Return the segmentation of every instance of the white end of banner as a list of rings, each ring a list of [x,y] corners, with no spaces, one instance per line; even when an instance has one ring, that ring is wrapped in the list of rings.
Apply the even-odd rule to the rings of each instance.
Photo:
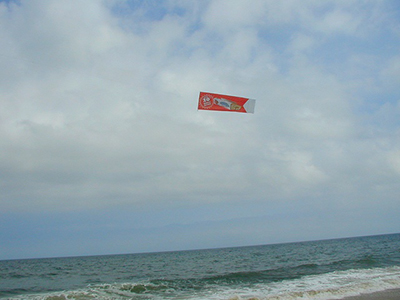
[[[247,113],[254,113],[255,105],[255,101],[257,100],[253,99],[248,99],[246,103],[243,106]]]

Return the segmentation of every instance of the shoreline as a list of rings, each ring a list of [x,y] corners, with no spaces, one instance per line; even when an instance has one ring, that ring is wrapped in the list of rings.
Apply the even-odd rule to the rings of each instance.
[[[341,299],[344,300],[399,300],[400,298],[400,288],[395,288],[397,289],[390,289],[382,291],[370,293],[368,294],[363,294],[356,296],[351,296],[343,298]]]

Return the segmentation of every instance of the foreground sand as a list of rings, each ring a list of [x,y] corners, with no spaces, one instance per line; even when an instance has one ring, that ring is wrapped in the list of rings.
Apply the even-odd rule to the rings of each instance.
[[[392,290],[381,291],[383,292],[378,292],[370,294],[365,294],[358,296],[347,297],[342,300],[400,300],[400,289],[390,289]]]

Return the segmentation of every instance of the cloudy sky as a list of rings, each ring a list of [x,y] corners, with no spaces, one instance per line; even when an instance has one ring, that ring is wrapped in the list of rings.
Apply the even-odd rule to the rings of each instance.
[[[1,0],[0,8],[0,259],[147,252],[264,244],[400,232],[400,3],[396,0],[229,0],[6,0]],[[255,114],[197,111],[199,91],[206,91],[255,98]]]

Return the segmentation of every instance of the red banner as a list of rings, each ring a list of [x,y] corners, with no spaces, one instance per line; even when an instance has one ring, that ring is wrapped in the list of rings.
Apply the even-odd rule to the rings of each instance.
[[[198,109],[201,110],[226,111],[245,113],[254,113],[255,101],[254,99],[245,98],[241,97],[226,95],[204,92],[200,92],[199,98]]]

